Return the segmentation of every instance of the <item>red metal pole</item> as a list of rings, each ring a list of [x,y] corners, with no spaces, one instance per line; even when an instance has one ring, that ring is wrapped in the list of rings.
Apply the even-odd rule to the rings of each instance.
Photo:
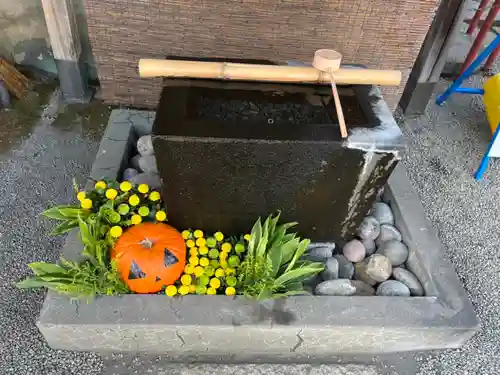
[[[476,38],[475,39],[471,48],[460,71],[460,76],[476,57],[479,51],[483,46],[484,40],[491,28],[493,24],[500,9],[500,0],[495,0],[495,2],[484,22]]]
[[[495,61],[497,57],[500,52],[500,46],[499,46],[492,52],[484,64],[483,68],[484,70],[489,71],[492,65]]]
[[[479,22],[484,11],[488,5],[488,4],[490,0],[481,0],[481,2],[473,17],[470,22],[467,32],[468,35],[472,35],[475,30],[476,29]]]

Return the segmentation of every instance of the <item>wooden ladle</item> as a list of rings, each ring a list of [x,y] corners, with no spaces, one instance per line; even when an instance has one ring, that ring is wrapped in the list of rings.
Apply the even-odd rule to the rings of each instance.
[[[334,50],[326,49],[316,50],[312,64],[315,69],[320,71],[329,73],[331,86],[334,99],[337,116],[339,121],[341,135],[342,139],[348,137],[347,129],[343,112],[334,76],[334,72],[340,68],[342,56],[340,53]]]

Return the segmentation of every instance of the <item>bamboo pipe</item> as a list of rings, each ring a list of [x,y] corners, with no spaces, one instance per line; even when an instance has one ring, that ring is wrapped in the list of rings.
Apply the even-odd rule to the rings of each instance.
[[[148,59],[139,59],[139,76],[144,77],[160,77],[195,78],[230,80],[301,83],[308,83],[331,84],[331,75],[327,72],[322,72],[312,67],[306,67],[250,64],[172,60]],[[346,68],[335,70],[335,83],[342,84],[386,85],[390,86],[399,85],[401,81],[401,72],[392,70],[381,70]]]

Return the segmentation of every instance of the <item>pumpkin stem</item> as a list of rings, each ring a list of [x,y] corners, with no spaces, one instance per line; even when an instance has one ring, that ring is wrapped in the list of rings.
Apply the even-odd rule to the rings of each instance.
[[[147,238],[144,238],[140,243],[141,246],[146,249],[150,249],[152,248],[154,244],[153,241]]]

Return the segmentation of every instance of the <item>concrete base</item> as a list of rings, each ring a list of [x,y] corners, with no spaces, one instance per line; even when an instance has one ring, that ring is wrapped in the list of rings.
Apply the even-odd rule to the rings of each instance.
[[[211,296],[188,296],[181,298],[169,298],[162,295],[127,295],[111,297],[100,297],[88,304],[84,302],[71,302],[68,298],[48,293],[37,323],[38,327],[50,346],[57,349],[108,352],[124,351],[133,352],[168,353],[170,357],[222,362],[253,362],[281,360],[295,362],[329,362],[334,355],[378,355],[387,353],[461,347],[478,329],[478,322],[472,306],[424,213],[420,201],[407,178],[403,165],[398,165],[389,181],[384,193],[395,214],[396,224],[410,250],[407,266],[422,281],[427,297],[336,297],[300,296],[262,303],[253,302],[241,297]],[[135,121],[130,120],[133,116],[142,117],[140,128],[151,119],[150,113],[135,111],[115,111],[100,148],[110,150],[106,143],[117,142],[128,144],[130,136],[120,141],[108,136],[118,129],[124,130],[123,124],[129,122],[133,133]],[[63,249],[64,256],[74,258],[80,249],[74,236],[70,235]],[[98,164],[93,170],[103,170]]]
[[[88,86],[88,77],[81,57],[79,61],[55,60],[58,72],[63,101],[68,104],[79,103],[88,103],[94,94]]]

